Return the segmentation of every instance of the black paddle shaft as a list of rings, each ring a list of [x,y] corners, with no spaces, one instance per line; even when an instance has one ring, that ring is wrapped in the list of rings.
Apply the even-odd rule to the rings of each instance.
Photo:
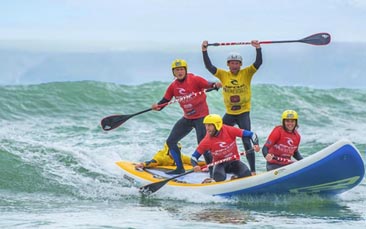
[[[180,177],[194,172],[194,169],[193,169],[186,172],[172,177],[164,180],[146,185],[142,187],[140,187],[139,191],[144,195],[149,195],[157,191],[158,190],[170,181]],[[211,167],[218,164],[225,162],[230,161],[237,158],[237,156],[235,155],[233,156],[216,161],[205,166],[201,167],[201,169]],[[255,152],[252,149],[250,150],[249,149],[247,153]],[[240,155],[244,155],[246,153],[244,152],[245,153],[240,153]]]
[[[129,119],[135,116],[152,110],[152,108],[148,108],[148,109],[133,114],[125,115],[113,115],[105,117],[101,120],[101,126],[104,131],[109,131],[114,129],[120,126]],[[158,105],[160,107],[164,107],[170,104],[182,101],[193,96],[196,96],[201,95],[206,92],[209,92],[213,90],[218,90],[218,88],[210,88],[203,91],[202,91],[187,95],[173,101]]]
[[[139,192],[143,194],[144,195],[149,195],[155,192],[161,188],[163,186],[170,181],[180,177],[194,172],[194,170],[193,169],[186,172],[175,176],[161,181],[159,182],[152,183],[139,188]]]

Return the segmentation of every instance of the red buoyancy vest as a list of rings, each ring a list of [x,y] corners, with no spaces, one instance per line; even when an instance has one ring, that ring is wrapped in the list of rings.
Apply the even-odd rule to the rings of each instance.
[[[233,157],[238,158],[235,160],[239,160],[240,156],[238,150],[236,142],[236,138],[240,137],[241,138],[243,134],[243,130],[236,127],[230,126],[224,124],[221,129],[217,136],[210,136],[207,132],[204,138],[197,147],[197,151],[201,154],[209,150],[211,153],[213,158],[213,162],[215,162],[226,158]]]
[[[269,149],[268,153],[275,155],[275,156],[285,158],[290,160],[291,158],[298,149],[300,142],[301,138],[297,130],[294,130],[294,132],[289,132],[285,130],[282,126],[276,126],[272,131],[268,138],[266,143],[265,144],[268,148]],[[284,165],[291,163],[292,162],[286,161],[288,160],[280,161],[276,160],[272,160],[268,162],[270,163]]]
[[[205,89],[210,87],[209,82],[205,79],[199,76],[194,75],[190,73],[188,73],[185,80],[181,82],[177,80],[173,81],[168,88],[164,96],[165,99],[170,100],[174,97],[177,99],[189,95],[193,93],[201,92]],[[184,112],[184,117],[188,119],[195,119],[204,117],[208,115],[209,111],[208,106],[206,100],[206,94],[202,93],[192,97],[179,102],[180,105]]]

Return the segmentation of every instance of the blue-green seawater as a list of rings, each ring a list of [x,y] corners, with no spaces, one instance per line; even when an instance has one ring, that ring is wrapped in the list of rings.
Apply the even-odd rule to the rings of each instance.
[[[207,195],[193,196],[188,193],[169,193],[159,192],[148,198],[142,198],[135,187],[123,178],[115,162],[121,160],[139,161],[149,159],[163,144],[176,120],[183,115],[177,102],[158,112],[152,111],[133,117],[112,132],[102,132],[99,123],[103,117],[113,114],[130,114],[149,108],[151,104],[161,99],[168,84],[164,82],[153,82],[132,86],[90,81],[75,82],[58,82],[34,85],[0,86],[0,228],[214,228],[366,228],[366,183],[364,179],[358,187],[338,196],[330,197],[299,195],[269,195],[258,197],[243,197],[232,199],[224,199]],[[298,110],[302,140],[300,150],[304,156],[310,155],[342,138],[347,138],[353,142],[365,159],[366,139],[366,89],[317,89],[306,87],[283,87],[266,84],[254,84],[252,88],[252,108],[251,112],[252,128],[259,136],[262,144],[275,125],[279,125],[281,112],[286,109]],[[225,114],[221,92],[207,92],[209,106],[211,113]],[[197,145],[193,132],[182,140],[184,154],[191,154]],[[265,172],[265,160],[261,154],[256,154],[257,172]]]

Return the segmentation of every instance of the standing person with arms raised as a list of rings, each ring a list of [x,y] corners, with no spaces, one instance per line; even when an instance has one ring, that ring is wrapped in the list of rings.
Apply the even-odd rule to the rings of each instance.
[[[298,160],[304,159],[303,158],[299,151],[299,146],[301,137],[297,130],[298,126],[298,115],[296,111],[292,110],[285,110],[282,115],[282,125],[276,126],[272,131],[262,149],[263,155],[267,161],[266,166],[267,171],[269,171],[292,163],[291,156]]]
[[[193,128],[196,130],[197,144],[203,139],[206,133],[205,127],[203,123],[203,118],[210,113],[208,107],[206,100],[206,95],[203,91],[210,88],[216,88],[216,84],[208,81],[201,77],[187,72],[188,67],[186,60],[178,59],[172,62],[171,68],[175,79],[168,87],[163,98],[156,104],[151,105],[153,110],[161,110],[157,105],[169,102],[174,97],[177,99],[184,96],[193,95],[192,97],[179,102],[180,105],[184,113],[183,117],[177,121],[170,133],[166,142],[169,148],[171,156],[173,157],[177,167],[176,169],[167,174],[180,174],[185,172],[181,158],[181,153],[177,145],[178,142],[191,132]],[[207,164],[211,163],[211,156],[209,152],[205,152],[204,156]],[[203,92],[194,97],[194,93],[198,93]]]
[[[247,137],[253,142],[255,151],[258,152],[260,149],[257,135],[251,131],[245,130],[235,127],[227,125],[223,125],[223,121],[220,115],[214,114],[210,114],[204,118],[205,127],[207,132],[205,137],[199,144],[196,150],[192,155],[191,162],[194,167],[194,172],[198,172],[202,169],[198,164],[198,160],[201,155],[208,150],[211,152],[213,159],[213,163],[234,156],[236,159],[218,164],[213,167],[212,178],[217,182],[226,180],[227,173],[233,173],[235,178],[239,178],[251,176],[251,173],[247,166],[241,161],[236,142],[236,138],[238,137],[242,138]],[[206,179],[204,183],[212,182],[211,179]],[[254,154],[254,152],[249,152],[246,154]]]
[[[243,60],[240,54],[236,53],[231,53],[227,58],[227,66],[229,67],[229,71],[224,70],[216,67],[210,61],[207,50],[208,44],[207,40],[202,42],[202,51],[204,63],[207,69],[216,77],[220,80],[223,88],[224,103],[226,108],[226,112],[223,118],[224,124],[232,126],[236,124],[242,129],[251,130],[250,112],[251,106],[251,81],[253,76],[262,64],[262,55],[260,43],[256,40],[251,41],[251,45],[256,48],[256,61],[251,65],[242,69],[241,68]],[[247,159],[249,163],[252,175],[256,175],[255,160],[255,154],[247,154]],[[249,138],[243,138],[243,144],[246,151],[250,150],[252,147]]]

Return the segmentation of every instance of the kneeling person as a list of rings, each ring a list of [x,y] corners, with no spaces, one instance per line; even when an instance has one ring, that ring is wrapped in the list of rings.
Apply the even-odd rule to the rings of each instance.
[[[236,159],[218,164],[213,167],[212,178],[217,182],[226,180],[227,173],[233,173],[235,177],[239,178],[244,177],[251,176],[251,173],[247,166],[241,161],[236,142],[236,137],[245,138],[249,138],[253,143],[255,151],[259,152],[259,145],[257,135],[250,131],[231,126],[224,125],[221,116],[214,114],[210,114],[204,118],[203,124],[205,124],[206,134],[203,140],[199,144],[196,150],[192,155],[191,162],[194,167],[194,171],[197,172],[201,171],[200,167],[197,163],[199,158],[204,152],[209,151],[211,152],[213,159],[213,163],[220,160],[231,157],[236,157]]]
[[[273,129],[268,138],[262,149],[263,155],[267,161],[266,166],[267,171],[273,170],[287,165],[293,163],[290,157],[294,157],[297,160],[302,160],[303,158],[299,151],[299,148],[301,137],[297,130],[298,126],[298,113],[293,110],[285,110],[282,115],[282,125],[277,126]]]

